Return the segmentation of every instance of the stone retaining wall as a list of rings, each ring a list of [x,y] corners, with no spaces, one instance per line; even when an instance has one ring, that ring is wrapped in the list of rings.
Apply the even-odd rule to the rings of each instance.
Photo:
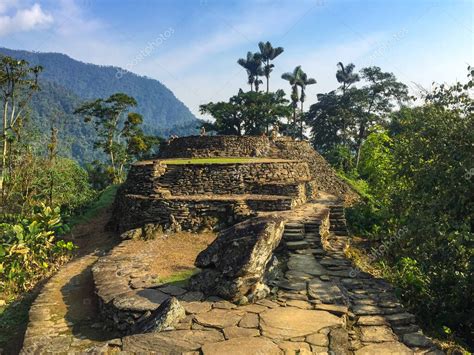
[[[225,199],[218,199],[211,196],[204,200],[198,200],[182,198],[158,198],[119,194],[115,202],[114,223],[118,231],[122,232],[141,227],[147,224],[154,224],[169,228],[175,220],[183,230],[189,230],[196,231],[204,228],[212,229],[233,224],[246,218],[256,211],[279,211],[290,210],[301,203],[299,198],[276,196],[239,198],[236,196]]]
[[[165,173],[154,181],[154,189],[160,189],[164,182],[172,181],[172,184],[167,187],[173,196],[182,195],[207,194],[261,194],[284,195],[289,191],[293,197],[295,193],[294,187],[285,190],[285,184],[303,183],[310,181],[311,177],[308,166],[305,162],[289,162],[256,162],[245,164],[202,164],[168,165]]]
[[[309,142],[305,141],[296,141],[288,137],[280,137],[272,141],[268,137],[236,136],[190,136],[176,139],[169,143],[162,146],[160,153],[161,158],[175,157],[179,158],[202,157],[229,157],[233,156],[248,157],[256,156],[261,157],[287,159],[307,162],[311,173],[312,179],[317,187],[321,190],[345,199],[348,204],[350,204],[359,198],[357,193],[346,183],[342,179],[337,176],[336,172],[322,156],[312,148]]]
[[[163,143],[160,148],[160,158],[170,158],[217,157],[267,157],[270,147],[268,137],[252,136],[207,136],[203,137],[199,136],[189,136],[174,139],[173,141]]]

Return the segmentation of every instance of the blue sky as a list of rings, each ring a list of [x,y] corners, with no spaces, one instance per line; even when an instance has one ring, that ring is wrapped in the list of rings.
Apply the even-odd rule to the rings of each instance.
[[[335,77],[336,62],[353,63],[359,68],[378,64],[383,70],[392,72],[415,92],[418,84],[429,89],[433,81],[448,82],[465,79],[467,64],[474,65],[474,1],[439,0],[429,1],[295,0],[291,1],[269,0],[243,0],[239,1],[191,0],[0,0],[0,46],[45,52],[62,52],[82,61],[96,64],[121,66],[133,72],[160,80],[199,117],[199,105],[211,101],[224,100],[246,86],[246,73],[235,63],[239,57],[245,57],[248,50],[257,51],[257,42],[270,40],[275,46],[284,46],[285,52],[275,60],[276,67],[271,78],[271,89],[287,88],[287,83],[280,78],[281,74],[299,65],[319,83],[308,88],[308,103],[314,102],[317,93],[331,90],[338,86]]]

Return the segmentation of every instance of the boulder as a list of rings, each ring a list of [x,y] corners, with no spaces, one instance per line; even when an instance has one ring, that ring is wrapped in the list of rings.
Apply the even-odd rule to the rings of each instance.
[[[167,299],[154,311],[147,317],[140,321],[135,324],[132,330],[133,333],[140,333],[159,332],[163,330],[168,329],[176,325],[180,320],[184,319],[186,315],[184,308],[175,297],[172,297]]]
[[[245,221],[225,230],[219,234],[213,243],[206,249],[199,254],[195,262],[196,266],[202,269],[200,273],[192,277],[190,281],[190,288],[200,291],[208,295],[215,295],[236,302],[245,298],[251,301],[265,297],[269,289],[263,284],[269,262],[271,260],[274,249],[279,245],[284,229],[284,219],[273,216],[268,217],[259,217]]]

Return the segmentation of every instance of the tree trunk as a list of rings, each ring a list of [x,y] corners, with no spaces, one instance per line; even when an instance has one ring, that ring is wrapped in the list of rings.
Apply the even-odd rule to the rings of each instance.
[[[6,101],[4,105],[3,121],[2,142],[2,163],[1,167],[0,184],[0,191],[2,198],[4,195],[4,183],[6,175],[6,165],[8,148],[7,135],[7,118],[8,102]]]
[[[269,76],[267,76],[266,79],[267,79],[266,92],[269,93]]]

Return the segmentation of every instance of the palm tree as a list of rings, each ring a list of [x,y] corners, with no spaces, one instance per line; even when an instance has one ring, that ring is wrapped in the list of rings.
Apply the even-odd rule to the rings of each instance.
[[[347,129],[347,118],[345,113],[346,111],[344,108],[347,101],[346,92],[349,87],[356,82],[360,80],[359,75],[353,72],[355,67],[354,63],[349,63],[348,65],[344,66],[342,62],[338,62],[337,65],[339,68],[336,73],[336,78],[339,83],[341,83],[342,97],[343,101],[342,102],[341,108],[343,111],[341,115],[342,125],[342,136],[343,144],[347,147],[347,137],[346,133]]]
[[[267,94],[269,91],[269,78],[272,71],[274,65],[269,62],[273,60],[285,50],[281,47],[274,48],[268,40],[266,43],[260,41],[258,45],[259,46],[260,52],[261,57],[264,63],[264,69],[263,67],[264,75],[266,78]]]
[[[306,95],[305,92],[307,84],[308,85],[316,84],[317,81],[313,78],[308,78],[307,74],[301,69],[300,72],[300,76],[297,85],[299,85],[301,89],[300,101],[301,105],[300,110],[301,110],[300,129],[300,138],[302,141],[303,137],[303,114],[304,110],[303,108]]]
[[[296,112],[297,106],[299,99],[299,95],[298,88],[301,77],[301,75],[302,71],[301,66],[297,66],[293,71],[294,72],[289,72],[282,74],[281,78],[288,81],[291,86],[292,90],[291,98],[293,110],[293,122],[295,126],[296,124]]]
[[[354,83],[360,80],[359,76],[357,73],[353,73],[355,66],[352,62],[347,65],[345,67],[341,61],[337,65],[339,68],[336,73],[336,78],[338,82],[342,84],[341,88],[343,93],[344,94],[347,89]]]
[[[248,79],[248,83],[250,86],[252,92],[255,84],[255,91],[257,91],[258,93],[259,85],[262,81],[258,79],[259,76],[263,76],[262,59],[259,53],[247,52],[247,59],[241,58],[236,62],[240,65],[247,71]]]

